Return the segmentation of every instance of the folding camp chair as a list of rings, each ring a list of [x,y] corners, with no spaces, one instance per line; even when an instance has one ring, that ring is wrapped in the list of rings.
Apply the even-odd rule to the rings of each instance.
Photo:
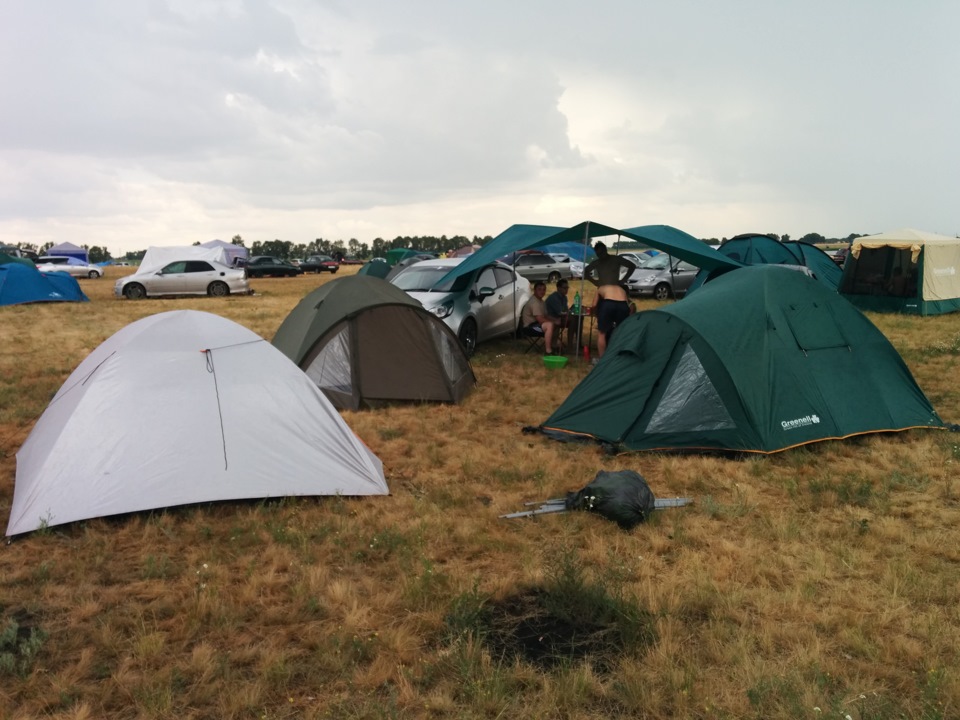
[[[525,354],[535,350],[541,352],[545,352],[544,343],[544,336],[542,328],[538,325],[520,329],[519,335],[526,340],[528,344],[525,350]]]

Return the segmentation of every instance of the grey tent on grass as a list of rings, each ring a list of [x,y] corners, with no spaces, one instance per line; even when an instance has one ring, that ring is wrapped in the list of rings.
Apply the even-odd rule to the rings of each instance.
[[[92,351],[77,367],[60,388],[17,453],[15,485],[7,536],[80,520],[198,503],[293,496],[357,496],[389,494],[381,462],[365,445],[323,395],[288,359],[251,330],[211,313],[181,310],[153,314],[125,326]]]
[[[458,403],[473,389],[476,380],[468,359],[455,335],[445,324],[402,290],[384,280],[366,275],[343,276],[326,283],[304,297],[283,321],[273,340],[273,345],[300,367],[339,409],[354,409],[398,401]]]

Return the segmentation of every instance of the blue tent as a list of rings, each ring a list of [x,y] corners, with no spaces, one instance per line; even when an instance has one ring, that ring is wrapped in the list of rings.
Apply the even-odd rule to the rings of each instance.
[[[89,298],[83,293],[76,279],[65,273],[58,272],[42,273],[35,269],[20,264],[10,263],[0,266],[0,306],[14,305],[38,302],[88,302]]]
[[[722,268],[732,269],[742,267],[742,263],[725,256],[696,238],[682,231],[667,225],[650,225],[621,230],[588,221],[569,228],[533,225],[513,225],[452,269],[439,283],[448,282],[458,276],[494,261],[498,258],[521,250],[540,249],[560,243],[577,243],[585,250],[589,248],[591,239],[613,236],[626,237],[663,251],[699,267],[711,270]]]

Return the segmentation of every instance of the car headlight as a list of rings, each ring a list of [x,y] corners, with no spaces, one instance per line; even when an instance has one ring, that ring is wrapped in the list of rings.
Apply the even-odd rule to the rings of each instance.
[[[432,311],[440,320],[444,319],[453,313],[453,301],[447,301],[433,308]]]

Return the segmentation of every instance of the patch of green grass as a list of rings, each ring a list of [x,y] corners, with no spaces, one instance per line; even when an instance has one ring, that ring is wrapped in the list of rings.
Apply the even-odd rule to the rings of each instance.
[[[171,565],[170,558],[166,555],[155,556],[151,554],[147,558],[141,573],[142,579],[165,579],[171,576]]]
[[[730,503],[722,503],[717,500],[711,495],[706,495],[698,502],[708,516],[715,519],[732,518],[737,518],[745,516],[751,513],[755,509],[755,505],[747,500],[746,496],[741,488],[738,486],[734,488],[734,495]]]
[[[379,438],[383,441],[387,441],[401,438],[406,434],[402,429],[398,428],[383,427],[377,430]]]
[[[933,344],[911,350],[905,353],[913,359],[928,359],[946,356],[956,356],[960,355],[960,332]]]
[[[47,633],[38,627],[24,627],[11,617],[0,632],[0,675],[13,675],[24,677],[30,674],[35,660],[47,637]]]
[[[359,560],[375,559],[384,560],[394,555],[407,556],[412,548],[410,539],[403,533],[392,526],[384,529],[374,534],[365,545],[354,553],[354,559]]]

